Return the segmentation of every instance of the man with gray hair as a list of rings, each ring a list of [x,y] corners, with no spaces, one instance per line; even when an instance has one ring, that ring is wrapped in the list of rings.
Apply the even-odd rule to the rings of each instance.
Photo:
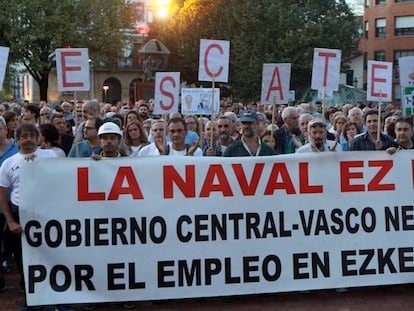
[[[280,154],[286,154],[288,150],[288,147],[293,135],[301,135],[298,127],[298,123],[299,113],[295,107],[290,106],[285,108],[282,112],[282,116],[283,124],[275,133],[276,140],[276,144],[275,149]]]

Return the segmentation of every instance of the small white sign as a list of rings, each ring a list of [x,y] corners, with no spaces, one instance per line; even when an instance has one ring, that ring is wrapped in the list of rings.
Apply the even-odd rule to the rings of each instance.
[[[213,100],[213,89],[201,88],[183,88],[181,91],[181,110],[182,114],[197,114],[210,115],[213,113],[219,113],[220,99],[220,92],[219,88],[214,88],[214,109],[212,109]]]
[[[0,90],[2,90],[4,80],[7,66],[9,53],[9,48],[7,47],[0,47]]]
[[[153,114],[166,114],[178,111],[179,103],[180,76],[180,72],[157,72],[155,76],[155,86],[154,109]]]
[[[401,87],[413,87],[414,85],[414,56],[409,56],[405,57],[402,57],[398,59],[399,67],[399,73],[400,83]]]
[[[58,81],[58,91],[62,92],[65,91],[88,91],[90,88],[90,78],[89,63],[88,48],[67,48],[65,49],[56,49],[57,83]]]
[[[222,82],[228,82],[229,61],[230,49],[230,42],[221,40],[211,40],[201,39],[200,42],[199,69],[198,81],[209,81]]]
[[[392,98],[392,62],[368,61],[367,78],[367,101],[376,101],[391,102]]]

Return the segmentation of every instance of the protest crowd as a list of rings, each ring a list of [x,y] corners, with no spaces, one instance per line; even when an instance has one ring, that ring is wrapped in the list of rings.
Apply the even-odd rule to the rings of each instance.
[[[414,149],[412,118],[403,117],[400,108],[388,103],[379,114],[376,106],[372,102],[365,105],[358,103],[324,108],[321,102],[309,103],[296,102],[290,105],[265,105],[258,102],[233,102],[222,98],[220,102],[220,113],[209,116],[183,115],[177,112],[166,115],[153,115],[153,101],[140,100],[134,103],[105,103],[95,100],[71,101],[49,104],[45,102],[20,104],[3,102],[0,106],[0,191],[1,211],[0,219],[2,252],[2,265],[0,269],[0,292],[5,288],[4,273],[13,257],[21,275],[20,291],[25,292],[19,233],[23,232],[19,224],[18,212],[19,198],[12,192],[18,190],[12,165],[22,157],[28,160],[38,157],[90,158],[94,161],[110,157],[135,157],[138,162],[140,157],[161,156],[250,157],[311,152],[379,151],[393,154],[401,149]],[[74,309],[67,305],[55,307],[60,311]],[[136,307],[132,302],[123,304],[126,309]],[[84,310],[93,310],[96,305],[85,305]],[[36,307],[25,306],[20,310],[29,310]]]

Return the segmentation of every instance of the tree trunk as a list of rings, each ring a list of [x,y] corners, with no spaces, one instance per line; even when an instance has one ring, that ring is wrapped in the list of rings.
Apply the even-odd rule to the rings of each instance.
[[[46,74],[42,74],[41,79],[37,81],[39,85],[39,88],[40,100],[45,100],[47,103],[48,99],[48,73]]]

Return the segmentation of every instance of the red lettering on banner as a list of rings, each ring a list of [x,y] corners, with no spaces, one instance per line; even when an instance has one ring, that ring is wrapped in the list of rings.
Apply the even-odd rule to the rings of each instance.
[[[266,101],[269,101],[270,95],[272,91],[279,91],[280,95],[280,100],[284,101],[283,100],[284,98],[280,75],[279,68],[275,66],[275,70],[273,72],[272,77],[268,90],[266,97]],[[277,80],[277,86],[273,86],[275,78],[276,76]]]
[[[186,198],[195,198],[195,187],[196,183],[195,176],[195,165],[185,165],[185,180],[182,179],[179,173],[175,170],[174,166],[169,165],[163,167],[164,189],[163,188],[164,194],[164,198],[169,199],[174,198],[174,193],[173,188],[174,184],[179,188]]]
[[[378,171],[368,183],[367,190],[366,189],[365,184],[351,184],[350,181],[352,179],[363,179],[364,175],[363,171],[353,172],[349,171],[353,168],[362,168],[365,166],[363,161],[345,161],[340,163],[341,183],[341,192],[353,192],[376,191],[390,191],[395,190],[395,184],[381,184],[381,182],[391,169],[393,166],[393,160],[373,160],[368,162],[368,167],[381,167]]]
[[[301,194],[308,193],[323,193],[323,186],[321,185],[309,185],[309,171],[308,169],[309,163],[303,162],[304,163],[299,163],[299,173],[300,179],[299,177],[300,192]]]
[[[368,166],[371,167],[380,167],[380,169],[377,173],[368,184],[368,191],[380,191],[395,190],[395,184],[380,184],[384,177],[386,176],[393,166],[393,161],[391,160],[371,160],[373,161],[368,161]]]
[[[223,70],[223,68],[221,65],[219,69],[216,73],[213,73],[209,70],[208,65],[208,56],[210,52],[213,48],[219,50],[220,54],[223,54],[224,52],[222,48],[219,44],[212,44],[208,46],[205,52],[204,59],[204,66],[207,74],[211,77],[216,77],[220,76]]]
[[[199,197],[209,197],[211,192],[222,192],[223,196],[234,196],[229,183],[227,179],[222,165],[218,164],[210,165],[203,184]],[[216,177],[219,184],[213,184]]]
[[[254,167],[253,173],[249,183],[248,181],[242,165],[240,164],[232,164],[232,167],[235,174],[238,182],[242,191],[243,195],[248,196],[252,196],[256,194],[257,188],[263,171],[264,165],[264,163],[256,163]]]
[[[287,194],[295,194],[296,192],[293,184],[288,172],[286,165],[283,163],[275,163],[272,168],[272,169],[267,185],[265,189],[264,195],[271,195],[273,194],[275,190],[285,190]],[[277,181],[279,176],[280,175],[282,181],[280,182]]]
[[[119,200],[119,195],[124,194],[130,194],[134,200],[144,199],[141,190],[137,181],[134,173],[132,167],[119,167],[116,175],[111,189],[107,200]],[[127,187],[123,187],[124,180],[128,181],[127,182]]]
[[[78,190],[78,201],[104,201],[105,199],[105,192],[89,192],[89,178],[88,173],[89,169],[86,167],[82,168],[78,168],[77,172]]]
[[[66,57],[72,57],[81,56],[81,52],[77,51],[70,51],[66,52],[61,52],[61,60],[62,64],[61,69],[62,67],[62,78],[63,86],[66,87],[83,87],[85,83],[81,82],[67,82],[67,75],[66,77],[67,72],[72,71],[81,71],[81,67],[79,66],[66,66]]]
[[[115,200],[119,199],[119,196],[125,194],[130,194],[134,200],[144,199],[143,195],[134,174],[132,167],[120,167],[116,174],[110,191],[107,200]],[[89,168],[82,167],[77,169],[78,175],[77,177],[78,181],[78,201],[106,201],[106,192],[89,192]],[[125,180],[127,181],[127,187],[122,187]]]
[[[363,177],[363,173],[362,171],[356,172],[350,172],[351,167],[352,168],[360,168],[364,166],[364,165],[363,161],[345,161],[340,163],[341,185],[341,192],[361,192],[365,191],[365,187],[364,184],[350,184],[350,180],[353,179],[362,179]]]
[[[329,58],[336,58],[337,54],[333,53],[325,52],[320,52],[319,51],[318,56],[326,58],[325,59],[324,71],[323,82],[323,86],[326,87],[327,85],[328,76],[329,68]]]
[[[387,97],[387,93],[382,93],[382,91],[380,92],[379,93],[374,91],[375,89],[375,82],[384,83],[385,83],[388,81],[384,78],[377,78],[375,75],[376,69],[382,69],[386,70],[388,67],[387,65],[375,64],[374,63],[371,67],[371,96],[380,97]]]
[[[165,90],[164,87],[164,83],[167,82],[171,82],[173,87],[175,88],[176,87],[176,83],[173,77],[164,77],[160,82],[160,92],[165,96],[171,99],[171,103],[168,105],[164,104],[162,100],[160,101],[160,105],[163,111],[164,110],[169,110],[173,107],[174,103],[174,94]]]

